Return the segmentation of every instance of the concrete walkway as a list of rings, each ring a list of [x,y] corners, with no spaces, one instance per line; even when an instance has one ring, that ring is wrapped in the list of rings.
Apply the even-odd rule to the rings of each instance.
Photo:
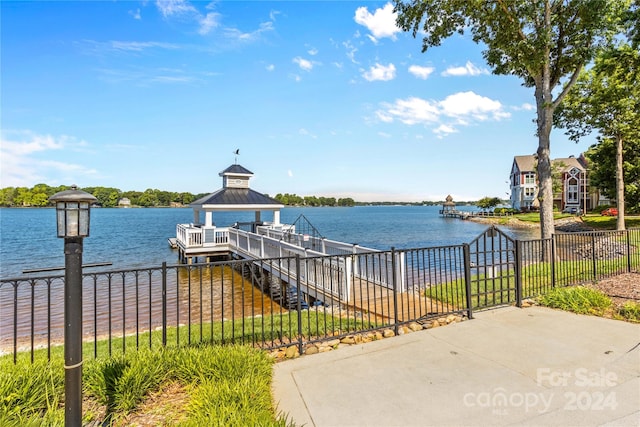
[[[474,320],[427,330],[278,363],[274,372],[273,395],[279,409],[298,425],[317,426],[496,426],[502,425],[579,426],[640,426],[640,325],[536,307],[522,309],[508,307],[476,313]]]

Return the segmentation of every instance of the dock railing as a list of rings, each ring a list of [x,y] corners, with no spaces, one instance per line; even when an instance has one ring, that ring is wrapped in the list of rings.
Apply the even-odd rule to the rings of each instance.
[[[482,246],[463,245],[332,255],[290,253],[282,256],[187,265],[164,265],[128,270],[86,271],[83,275],[83,335],[86,357],[99,357],[146,348],[200,344],[242,343],[265,349],[274,349],[296,345],[301,352],[310,344],[375,330],[392,329],[397,333],[402,325],[413,323],[424,325],[450,314],[472,318],[474,311],[503,304],[521,305],[524,298],[545,294],[556,287],[592,282],[623,273],[640,272],[640,229],[563,234],[556,234],[550,239],[505,241],[494,228],[482,234]],[[34,275],[0,279],[0,353],[15,360],[58,357],[62,351],[64,320],[63,307],[64,275]],[[263,241],[242,242],[248,250],[255,245],[271,242],[266,236]],[[343,277],[350,279],[349,291],[345,289]],[[311,283],[323,291],[314,293]],[[307,294],[301,285],[307,283]]]

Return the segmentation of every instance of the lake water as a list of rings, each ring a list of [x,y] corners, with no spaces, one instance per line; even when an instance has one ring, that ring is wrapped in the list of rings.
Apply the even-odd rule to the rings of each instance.
[[[375,249],[387,250],[393,247],[400,249],[453,245],[469,242],[485,230],[488,225],[469,221],[441,218],[438,213],[440,206],[360,206],[348,208],[343,207],[337,208],[283,208],[280,219],[284,223],[293,223],[302,213],[323,236],[332,240],[358,244]],[[96,209],[91,210],[90,236],[84,240],[83,263],[113,262],[107,269],[126,269],[147,266],[158,266],[165,261],[171,264],[178,263],[177,251],[169,249],[167,239],[175,236],[176,224],[193,222],[193,214],[190,208],[171,209],[167,208],[115,209]],[[17,277],[22,275],[23,270],[64,266],[63,239],[56,238],[55,209],[0,208],[0,278]],[[253,220],[253,212],[217,213],[213,217],[217,225],[224,226],[239,222]],[[536,238],[540,235],[536,230],[506,229],[503,230],[517,238]],[[262,219],[271,220],[268,212]],[[470,206],[465,210],[475,210]]]

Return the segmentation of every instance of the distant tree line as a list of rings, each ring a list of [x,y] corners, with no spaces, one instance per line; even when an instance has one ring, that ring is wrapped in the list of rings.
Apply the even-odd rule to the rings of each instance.
[[[85,187],[81,189],[91,194],[98,199],[97,205],[104,207],[117,207],[121,199],[129,199],[131,206],[148,207],[162,207],[176,205],[187,205],[205,195],[207,193],[194,194],[187,192],[172,192],[155,189],[148,189],[142,192],[138,191],[123,191],[117,188],[96,186],[97,187]],[[60,186],[54,187],[43,184],[38,184],[30,188],[26,187],[8,187],[0,189],[0,207],[45,207],[50,206],[49,197],[58,192],[70,189],[70,186]],[[346,207],[370,205],[394,205],[435,206],[442,205],[445,201],[397,202],[357,202],[352,198],[319,197],[315,196],[301,196],[287,193],[283,194],[278,193],[274,198],[286,206],[305,206],[309,207],[332,206],[342,206]],[[476,201],[458,201],[456,205],[477,205]],[[501,199],[493,198],[494,202]]]
[[[132,206],[150,207],[169,206],[173,204],[186,205],[204,195],[185,192],[172,192],[155,189],[148,189],[143,192],[137,191],[121,191],[117,187],[85,187],[81,189],[91,194],[98,199],[97,204],[103,207],[117,207],[120,200],[124,198],[129,199]],[[26,187],[8,187],[0,189],[0,207],[45,207],[50,205],[48,198],[57,192],[70,189],[70,186],[62,186],[52,187],[45,184],[38,184],[30,188]]]
[[[351,198],[339,198],[337,199],[333,197],[299,196],[295,194],[284,193],[286,194],[277,193],[274,198],[284,205],[291,206],[308,206],[312,207],[327,206],[355,206],[356,202]]]

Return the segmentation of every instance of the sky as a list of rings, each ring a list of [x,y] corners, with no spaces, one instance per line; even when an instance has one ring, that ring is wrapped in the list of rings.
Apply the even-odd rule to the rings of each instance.
[[[204,2],[183,0],[133,1],[4,1],[0,2],[1,25],[0,100],[0,187],[32,186],[36,184],[116,187],[124,191],[154,189],[198,194],[217,190],[223,184],[218,174],[236,161],[254,173],[251,188],[270,195],[289,193],[301,196],[350,197],[358,201],[438,201],[450,194],[456,200],[476,200],[484,196],[508,198],[508,182],[513,156],[536,152],[534,89],[524,87],[518,77],[493,75],[482,57],[483,47],[474,43],[468,35],[455,35],[422,54],[420,40],[396,27],[392,3],[371,1],[227,1]],[[560,129],[551,134],[551,158],[578,156],[596,140],[570,142]]]

